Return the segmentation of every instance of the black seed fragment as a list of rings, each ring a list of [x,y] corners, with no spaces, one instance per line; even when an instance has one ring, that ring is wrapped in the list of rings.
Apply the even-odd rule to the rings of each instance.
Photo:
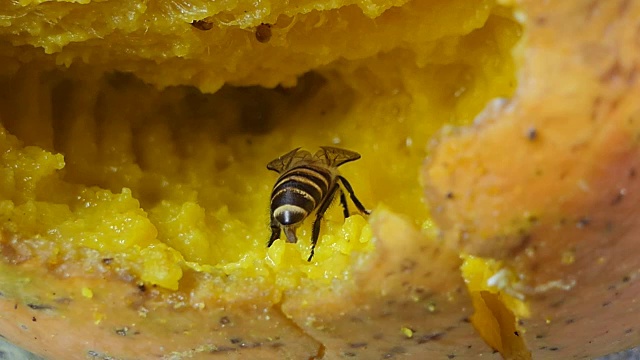
[[[142,283],[137,285],[138,289],[142,292],[146,292],[147,289],[145,284]]]
[[[93,357],[98,357],[99,355],[96,351],[90,350],[86,353],[90,356]]]
[[[550,304],[550,307],[553,308],[557,308],[563,305],[565,301],[564,299],[560,299],[560,300],[554,302]]]
[[[627,190],[623,188],[622,190],[621,188],[611,202],[611,205],[614,206],[620,203],[626,195],[627,194]]]
[[[538,334],[534,337],[537,339],[542,339],[546,336],[542,334]]]
[[[471,322],[469,317],[464,317],[461,321],[465,323],[469,323]]]
[[[519,332],[518,331],[514,331],[514,335],[518,337],[519,337]]]
[[[575,322],[575,319],[567,319],[565,322],[565,324],[571,324]]]
[[[242,348],[254,348],[261,347],[262,345],[262,343],[258,342],[251,343],[243,342],[238,345]]]
[[[243,340],[239,338],[231,338],[230,341],[233,344],[237,344],[241,342]]]
[[[63,298],[58,298],[54,300],[57,304],[65,305],[69,305],[72,301],[72,299],[67,297],[61,297]]]
[[[231,320],[226,316],[222,316],[224,317],[220,318],[219,323],[224,326],[225,325],[227,325],[231,323]]]
[[[528,140],[533,141],[537,139],[538,135],[537,129],[534,127],[530,127],[527,131],[527,136]]]
[[[35,316],[33,317],[32,318],[32,322],[36,322],[37,320]]]
[[[193,27],[203,31],[211,30],[213,27],[213,23],[208,22],[203,20],[193,20],[191,24]]]
[[[626,283],[630,281],[630,276],[626,275],[622,278],[622,282]]]
[[[409,272],[416,268],[417,262],[411,259],[405,258],[401,263],[400,268],[401,272]]]
[[[629,178],[633,179],[634,178],[636,177],[636,170],[635,168],[631,168],[629,172]]]
[[[549,347],[548,350],[553,351],[557,351],[560,349],[557,347]]]
[[[103,264],[108,265],[109,265],[113,262],[113,258],[103,258],[102,260]]]
[[[454,199],[454,197],[455,197],[453,192],[447,192],[445,196],[448,199]]]
[[[535,23],[540,26],[544,26],[547,22],[547,18],[546,18],[542,16],[539,16],[534,18]]]
[[[257,40],[261,43],[268,43],[272,36],[271,28],[271,25],[269,24],[262,23],[256,27],[255,36]]]
[[[49,310],[53,309],[53,307],[49,305],[41,304],[35,304],[29,303],[31,304],[27,304],[28,307],[35,310]],[[17,309],[17,304],[16,307]]]
[[[214,349],[210,350],[210,353],[226,352],[230,351],[234,351],[237,350],[233,347],[223,346],[219,346],[221,347],[215,347]]]
[[[444,332],[436,332],[438,333],[434,333],[423,335],[417,338],[417,343],[419,344],[423,344],[432,341],[437,341],[441,339],[445,334]]]
[[[608,221],[605,226],[605,230],[607,233],[611,233],[613,230],[613,223],[609,221]]]
[[[123,328],[114,330],[117,335],[123,336],[127,336],[129,329],[126,327]]]
[[[350,343],[348,344],[350,348],[362,348],[367,346],[368,344],[365,342],[360,342],[356,343]]]
[[[609,301],[605,301],[607,302],[602,303],[602,307],[606,307],[610,305],[612,303]]]
[[[17,310],[18,306],[17,302],[15,305],[14,303],[14,310]]]
[[[629,333],[633,332],[633,329],[631,328],[629,328],[624,331],[625,334],[629,334]]]
[[[590,225],[591,221],[588,217],[581,217],[576,223],[576,227],[580,229],[584,228],[589,225]]]

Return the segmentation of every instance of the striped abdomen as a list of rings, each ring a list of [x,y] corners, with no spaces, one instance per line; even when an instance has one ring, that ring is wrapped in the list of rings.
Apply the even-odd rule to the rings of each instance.
[[[321,204],[334,180],[333,176],[329,169],[309,166],[300,166],[288,170],[281,175],[274,187],[271,197],[271,210],[274,217],[280,224],[285,226],[297,224],[302,221]]]

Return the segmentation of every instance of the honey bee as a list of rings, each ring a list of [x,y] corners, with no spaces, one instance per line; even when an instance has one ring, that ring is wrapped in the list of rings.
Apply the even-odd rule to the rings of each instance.
[[[288,243],[297,243],[296,229],[314,210],[316,214],[312,229],[310,262],[313,257],[320,230],[321,219],[335,197],[336,193],[340,193],[340,200],[345,218],[349,217],[348,205],[343,188],[347,191],[352,201],[360,212],[367,215],[371,214],[357,198],[350,183],[340,175],[337,169],[340,165],[359,159],[360,155],[355,152],[338,148],[324,146],[313,155],[308,151],[297,148],[272,161],[267,165],[267,169],[272,170],[280,174],[272,190],[270,206],[271,212],[271,229],[272,233],[267,245],[268,248],[279,238],[283,229]]]

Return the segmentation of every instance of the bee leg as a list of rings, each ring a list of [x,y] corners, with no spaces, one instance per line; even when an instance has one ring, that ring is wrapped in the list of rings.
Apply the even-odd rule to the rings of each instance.
[[[360,212],[365,214],[367,215],[371,214],[371,211],[366,209],[360,201],[356,197],[353,189],[347,180],[343,177],[339,175],[338,175],[337,179],[338,178],[348,192],[352,201],[353,201],[356,206]]]
[[[308,259],[309,263],[314,255],[314,254],[320,231],[321,219],[331,203],[334,197],[336,192],[339,188],[339,185],[336,183],[332,189],[329,192],[323,203],[321,204],[316,213],[316,217],[313,224],[312,235],[311,240],[312,244],[311,253]]]
[[[281,229],[280,225],[277,221],[273,216],[273,213],[271,216],[271,223],[270,227],[272,232],[271,237],[266,247],[270,247],[273,243],[273,242],[279,238],[280,238],[281,233]]]
[[[345,219],[348,218],[350,214],[349,215],[348,204],[344,192],[340,190],[340,202],[343,208],[343,211]]]

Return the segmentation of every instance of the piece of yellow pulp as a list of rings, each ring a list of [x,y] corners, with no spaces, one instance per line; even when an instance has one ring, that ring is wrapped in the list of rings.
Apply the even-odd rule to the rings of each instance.
[[[531,355],[523,339],[522,335],[524,330],[518,324],[518,320],[529,317],[529,310],[520,287],[520,280],[514,271],[501,261],[471,256],[465,256],[461,270],[473,302],[474,310],[471,321],[480,334],[491,347],[497,350],[507,359],[527,360],[531,359]]]
[[[467,3],[444,2],[452,11],[426,12],[420,23],[431,24],[425,40],[368,57],[366,43],[383,39],[360,37],[350,60],[337,61],[306,74],[294,88],[225,87],[213,94],[203,94],[191,87],[177,87],[158,90],[129,75],[106,73],[83,65],[66,71],[44,71],[35,66],[24,67],[2,81],[0,103],[2,126],[0,137],[0,220],[3,242],[29,242],[32,252],[55,266],[87,256],[83,249],[120,268],[137,281],[175,290],[187,285],[188,274],[210,274],[198,290],[210,298],[235,299],[266,296],[277,302],[280,293],[305,281],[347,280],[355,258],[373,249],[371,228],[350,202],[352,216],[345,220],[336,201],[325,216],[313,261],[309,263],[311,220],[298,229],[299,243],[290,245],[278,240],[267,250],[269,234],[269,196],[277,175],[264,167],[274,158],[300,145],[314,152],[319,145],[333,145],[360,152],[362,159],[339,168],[363,203],[372,210],[381,205],[408,216],[419,226],[430,222],[418,180],[418,170],[426,155],[428,140],[445,124],[468,124],[491,98],[510,95],[515,85],[511,49],[519,37],[519,26],[492,2]],[[391,28],[385,36],[401,38],[401,28]],[[148,56],[163,54],[149,42]]]

